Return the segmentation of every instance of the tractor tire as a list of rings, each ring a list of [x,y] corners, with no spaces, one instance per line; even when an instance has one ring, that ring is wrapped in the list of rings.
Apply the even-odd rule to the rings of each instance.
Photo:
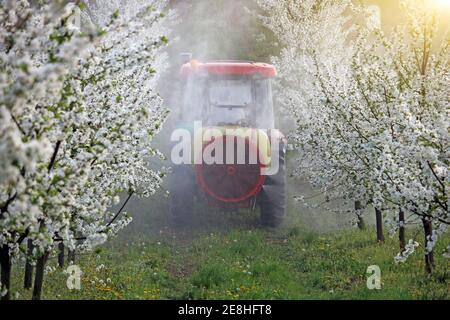
[[[285,149],[282,145],[279,154],[279,170],[275,175],[267,176],[264,184],[258,196],[257,201],[260,207],[260,218],[261,224],[265,227],[275,228],[280,226],[284,220],[286,208],[286,167],[285,158],[286,154]]]
[[[173,228],[184,228],[192,225],[194,201],[196,186],[194,173],[191,166],[187,165],[176,165],[172,167],[173,170],[169,177],[170,207],[170,223]]]

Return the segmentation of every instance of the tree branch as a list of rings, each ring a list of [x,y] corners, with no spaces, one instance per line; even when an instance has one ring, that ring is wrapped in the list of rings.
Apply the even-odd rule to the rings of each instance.
[[[131,191],[122,206],[118,211],[113,218],[106,226],[107,227],[109,227],[118,217],[122,212],[128,202],[134,193],[134,191]]]
[[[52,155],[50,162],[48,166],[48,171],[49,173],[52,169],[54,165],[58,152],[60,148],[61,142],[59,139],[56,143],[53,154]]]

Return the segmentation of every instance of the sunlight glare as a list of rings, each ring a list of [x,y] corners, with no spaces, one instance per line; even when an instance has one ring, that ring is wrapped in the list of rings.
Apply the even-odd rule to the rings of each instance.
[[[440,6],[445,7],[449,7],[450,9],[450,0],[436,0],[437,4]]]

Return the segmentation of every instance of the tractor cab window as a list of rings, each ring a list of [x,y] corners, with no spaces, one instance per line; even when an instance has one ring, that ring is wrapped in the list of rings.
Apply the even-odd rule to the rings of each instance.
[[[183,92],[184,90],[183,99],[183,106],[182,117],[183,121],[202,121],[202,113],[205,108],[206,103],[204,97],[205,95],[207,79],[203,77],[191,76],[184,82]]]
[[[262,128],[269,129],[274,128],[274,124],[273,105],[270,79],[247,76],[218,76],[192,75],[185,80],[183,87],[183,108],[182,115],[183,121],[189,121],[202,120],[205,125],[214,126],[225,126],[230,125],[234,126]]]
[[[249,126],[253,124],[254,122],[252,118],[254,101],[253,97],[252,82],[250,79],[215,79],[209,81],[208,88],[208,101],[209,107],[207,111],[207,121],[209,125],[232,125]]]
[[[271,83],[271,79],[264,78],[262,79],[254,80],[255,86],[255,103],[257,107],[256,113],[256,122],[258,127],[268,129],[274,129],[275,125],[274,121],[273,100]]]

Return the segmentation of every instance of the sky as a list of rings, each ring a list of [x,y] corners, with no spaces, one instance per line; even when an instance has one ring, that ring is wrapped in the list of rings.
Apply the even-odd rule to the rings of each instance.
[[[381,17],[382,25],[387,28],[391,27],[397,24],[401,19],[405,19],[407,13],[400,9],[400,0],[363,0],[365,3],[379,6],[381,11]],[[436,2],[440,9],[440,13],[444,19],[442,19],[442,27],[449,27],[450,15],[450,0],[430,0]]]

